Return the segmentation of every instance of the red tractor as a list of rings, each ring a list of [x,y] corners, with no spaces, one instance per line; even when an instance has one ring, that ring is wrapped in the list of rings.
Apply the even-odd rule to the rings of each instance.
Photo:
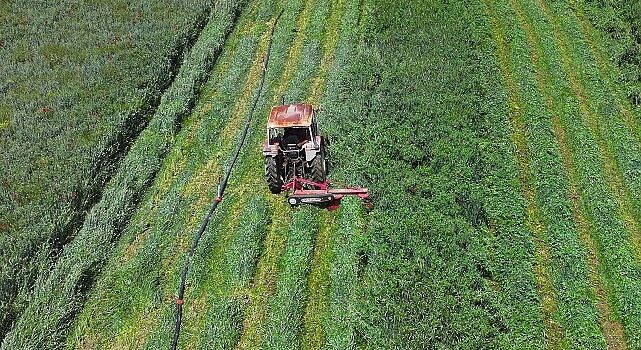
[[[368,197],[367,189],[355,188],[330,189],[330,183],[327,179],[326,141],[319,133],[318,126],[315,119],[315,112],[311,104],[291,104],[272,107],[267,126],[267,136],[263,146],[263,154],[265,158],[265,177],[271,193],[278,194],[284,190],[289,191],[288,202],[294,206],[302,203],[311,204],[325,204],[331,209],[335,209],[344,195],[356,195],[363,199]]]

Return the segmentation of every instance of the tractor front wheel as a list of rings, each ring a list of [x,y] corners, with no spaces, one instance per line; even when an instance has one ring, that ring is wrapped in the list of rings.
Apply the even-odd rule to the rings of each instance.
[[[278,194],[282,192],[283,181],[281,175],[281,168],[279,163],[276,157],[268,156],[265,160],[265,174],[266,180],[268,184],[269,189],[272,194]]]

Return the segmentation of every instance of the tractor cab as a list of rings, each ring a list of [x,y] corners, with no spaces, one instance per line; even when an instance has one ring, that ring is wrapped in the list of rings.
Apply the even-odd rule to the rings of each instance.
[[[271,193],[280,193],[284,183],[295,177],[301,177],[316,182],[324,182],[326,177],[326,170],[323,139],[318,133],[318,129],[315,118],[315,113],[311,104],[290,104],[273,107],[268,119],[266,139],[263,146],[263,154],[265,158],[266,175]]]
[[[317,141],[317,127],[312,106],[308,104],[292,104],[273,107],[268,120],[268,134],[267,136],[268,144],[273,145],[278,144],[284,149],[290,146],[303,145],[308,142],[313,142]]]

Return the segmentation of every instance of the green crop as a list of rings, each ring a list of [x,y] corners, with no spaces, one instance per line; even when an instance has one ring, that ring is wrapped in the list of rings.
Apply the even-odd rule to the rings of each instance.
[[[177,287],[193,234],[216,196],[218,184],[258,90],[268,43],[273,38],[268,70],[246,142],[235,165],[226,192],[193,257],[187,279],[179,349],[512,349],[637,348],[641,347],[641,115],[639,109],[639,6],[625,1],[510,0],[434,1],[352,0],[217,1],[193,47],[185,41],[198,26],[181,31],[171,26],[186,19],[180,16],[148,37],[171,31],[160,45],[158,61],[166,58],[173,39],[185,53],[182,61],[146,66],[139,76],[123,78],[123,86],[83,92],[90,96],[104,91],[107,103],[132,82],[144,81],[169,65],[181,66],[175,76],[155,79],[113,111],[154,111],[153,117],[135,114],[116,123],[101,115],[95,129],[85,125],[53,137],[57,154],[72,131],[78,130],[78,171],[58,185],[66,190],[81,179],[93,191],[73,194],[71,204],[52,210],[38,200],[15,206],[23,198],[37,198],[57,176],[45,156],[31,161],[52,177],[23,183],[17,192],[12,180],[0,182],[2,246],[0,292],[10,300],[0,310],[7,333],[1,349],[142,349],[167,348],[173,336]],[[330,180],[369,188],[373,209],[367,212],[358,198],[346,197],[337,211],[290,207],[283,197],[270,194],[265,183],[261,147],[265,134],[265,117],[283,96],[286,103],[309,102],[316,106],[321,132],[329,138]],[[8,100],[37,98],[32,83],[1,82],[0,136],[16,131]],[[43,62],[52,66],[89,59],[94,53],[70,51],[64,42],[39,46]],[[33,53],[14,29],[0,40],[0,57],[10,56],[10,62],[26,62]],[[126,148],[116,153],[104,153],[94,131],[103,130]],[[38,124],[37,136],[60,121],[59,107],[43,106],[38,113],[56,122]],[[131,75],[135,68],[106,66],[102,76]],[[128,51],[116,42],[98,49],[109,58]],[[111,15],[128,22],[131,8],[115,6]],[[74,73],[57,69],[57,77],[69,85]],[[17,141],[0,137],[2,150],[18,147]],[[5,15],[12,5],[0,4],[0,21],[11,23]],[[97,167],[114,176],[82,173]],[[23,261],[29,262],[17,275],[9,273]],[[90,163],[97,152],[110,162]],[[21,217],[25,220],[46,213],[42,220],[29,225]],[[282,11],[280,20],[271,38],[272,21]],[[196,5],[189,13],[206,11]],[[86,120],[72,114],[71,121]]]
[[[126,156],[120,169],[110,181],[103,193],[103,199],[94,206],[74,240],[63,250],[54,267],[46,274],[41,274],[35,284],[30,302],[16,322],[15,326],[2,343],[2,348],[51,348],[64,341],[69,319],[74,317],[83,304],[86,293],[109,256],[113,246],[143,192],[156,173],[165,154],[172,143],[181,119],[190,109],[203,78],[223,45],[226,33],[230,28],[239,8],[234,6],[222,6],[223,11],[213,11],[210,21],[188,54],[174,82],[163,96],[156,113]]]
[[[0,6],[0,117],[0,200],[0,300],[0,339],[7,333],[16,317],[27,304],[35,279],[55,261],[63,246],[73,238],[91,207],[99,200],[102,190],[129,147],[150,119],[162,93],[172,81],[184,55],[192,44],[193,38],[204,24],[211,4],[167,1],[141,1],[136,4],[116,0],[97,3],[80,3],[76,1],[60,1],[45,3],[29,3],[3,2]]]

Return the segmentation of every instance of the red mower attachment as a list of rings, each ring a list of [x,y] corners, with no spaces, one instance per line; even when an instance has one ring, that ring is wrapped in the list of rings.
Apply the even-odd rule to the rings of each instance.
[[[291,192],[287,197],[288,203],[293,206],[297,206],[301,204],[311,204],[321,206],[331,211],[335,210],[339,207],[341,199],[346,195],[355,195],[362,199],[364,205],[368,210],[372,210],[372,203],[368,201],[368,192],[367,188],[357,188],[344,186],[344,188],[330,188],[330,181],[319,182],[315,182],[299,177],[294,177],[291,181],[283,185],[283,190]]]

